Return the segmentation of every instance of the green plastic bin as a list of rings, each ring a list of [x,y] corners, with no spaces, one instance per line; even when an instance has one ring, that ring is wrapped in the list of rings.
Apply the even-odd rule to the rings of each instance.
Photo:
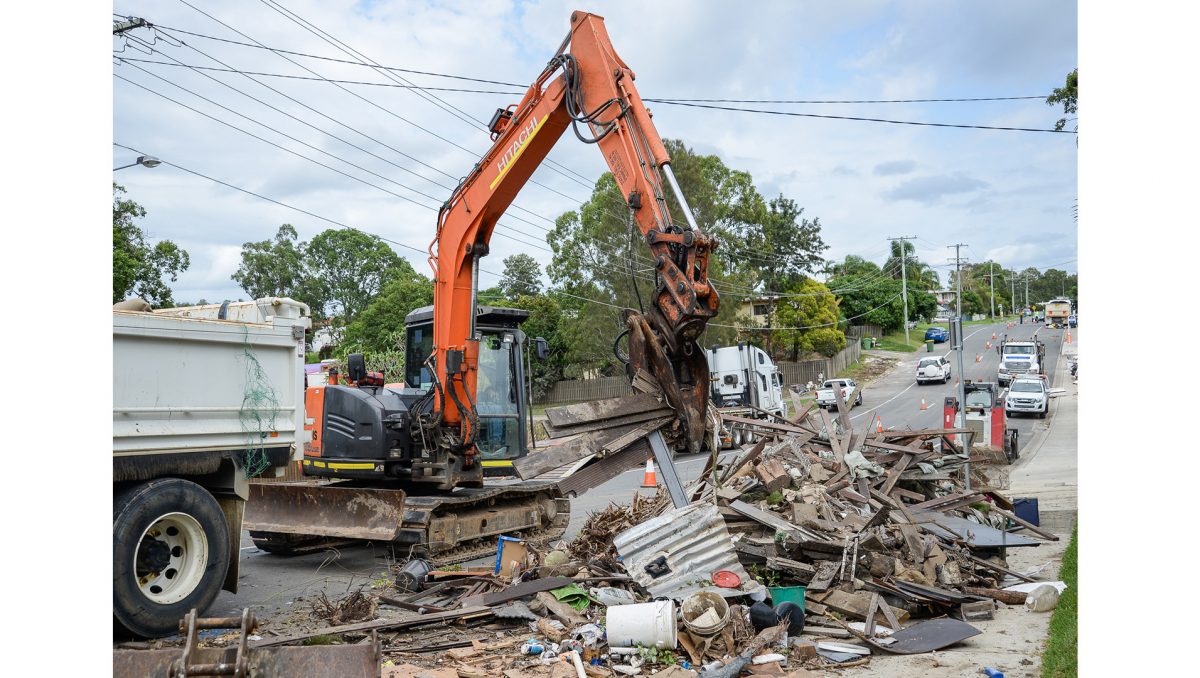
[[[926,344],[927,352],[932,353],[934,349],[934,341],[932,340],[926,340],[925,343]]]
[[[784,602],[792,602],[797,604],[800,608],[804,607],[806,586],[791,586],[789,587],[768,587],[768,591],[773,605],[777,606]]]

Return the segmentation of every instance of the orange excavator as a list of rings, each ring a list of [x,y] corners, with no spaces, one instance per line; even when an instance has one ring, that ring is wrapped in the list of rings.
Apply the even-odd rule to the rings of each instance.
[[[717,314],[719,297],[707,276],[707,263],[717,241],[699,230],[670,167],[670,158],[634,85],[635,74],[614,51],[601,16],[574,11],[568,35],[519,103],[496,111],[489,125],[493,144],[440,209],[429,257],[435,280],[434,307],[409,314],[406,383],[385,386],[380,375],[366,373],[360,358],[348,360],[347,383],[310,387],[305,405],[314,435],[303,458],[304,473],[333,481],[255,484],[244,521],[257,545],[269,551],[290,553],[322,547],[332,541],[366,539],[404,544],[438,562],[456,562],[485,554],[499,533],[552,534],[565,528],[569,506],[551,484],[533,482],[483,487],[484,471],[496,456],[510,458],[525,445],[520,354],[505,348],[527,344],[518,318],[508,310],[478,306],[478,269],[498,220],[569,126],[580,141],[598,146],[653,256],[657,284],[646,312],[624,311],[628,347],[625,365],[631,377],[641,371],[656,378],[668,403],[677,411],[687,448],[699,452],[705,431],[709,373],[705,354],[697,342],[708,320]],[[687,221],[683,224],[673,221],[666,201],[669,188]],[[519,421],[519,436],[506,434],[504,418]]]

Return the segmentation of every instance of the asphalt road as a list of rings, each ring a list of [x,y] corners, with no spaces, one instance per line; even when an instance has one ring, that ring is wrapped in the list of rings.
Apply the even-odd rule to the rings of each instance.
[[[934,353],[945,355],[951,361],[952,377],[948,383],[917,385],[915,378],[917,362],[929,354],[925,352],[907,354],[887,353],[891,356],[903,356],[899,365],[887,374],[866,385],[863,390],[863,405],[856,407],[849,417],[857,430],[878,415],[885,428],[905,429],[938,428],[942,426],[943,405],[945,397],[957,395],[957,381],[960,376],[957,361],[948,344],[935,344]],[[1009,330],[1005,323],[969,326],[965,328],[963,371],[967,379],[974,381],[995,381],[1000,362],[995,346],[1006,331],[1010,339],[1030,339],[1036,336],[1044,342],[1046,347],[1044,371],[1051,387],[1055,387],[1054,376],[1067,330],[1047,328],[1044,324],[1018,324]],[[1046,421],[1031,415],[1017,415],[1009,419],[1008,426],[1019,429],[1019,445],[1024,447],[1036,432],[1046,430]],[[921,411],[922,398],[928,409]]]
[[[257,550],[244,532],[241,547],[240,593],[221,592],[209,613],[213,615],[233,614],[245,606],[253,606],[260,618],[269,619],[283,615],[297,605],[307,608],[307,601],[322,591],[332,599],[385,576],[392,556],[385,546],[365,545],[296,557],[277,557]],[[885,354],[902,360],[893,370],[863,386],[863,405],[855,408],[849,417],[857,429],[865,426],[878,414],[885,428],[936,428],[941,426],[943,397],[955,394],[959,370],[947,344],[936,344],[935,351],[947,355],[952,361],[954,376],[948,384],[917,385],[915,379],[916,363],[928,353]],[[1019,324],[1010,329],[1003,323],[967,326],[963,370],[968,379],[994,381],[1000,359],[994,350],[986,347],[994,332],[998,338],[1006,331],[1011,338],[1030,338],[1036,334],[1046,345],[1046,371],[1052,385],[1066,330],[1047,329],[1043,324]],[[628,503],[636,493],[649,491],[641,488],[643,469],[632,469],[572,501],[572,516],[566,537],[570,538],[579,530],[587,515],[612,503]],[[1009,426],[1018,428],[1021,448],[1029,444],[1035,435],[1045,430],[1048,422],[1031,415],[1010,419]],[[706,454],[677,458],[676,469],[684,483],[694,480],[703,469]],[[920,407],[922,398],[928,407],[924,412]],[[726,451],[722,458],[738,453]]]

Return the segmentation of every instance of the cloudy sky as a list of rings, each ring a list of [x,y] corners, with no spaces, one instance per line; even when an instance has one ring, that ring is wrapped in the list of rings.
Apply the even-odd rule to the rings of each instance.
[[[270,238],[281,223],[293,223],[304,240],[339,222],[424,250],[432,238],[437,206],[491,143],[481,124],[520,95],[429,90],[362,84],[333,85],[318,78],[515,93],[537,75],[566,34],[571,10],[585,8],[603,15],[616,49],[634,71],[643,98],[861,100],[1046,96],[1078,62],[1075,3],[1018,0],[994,3],[909,0],[904,2],[592,2],[558,0],[445,2],[324,0],[232,1],[116,0],[113,12],[146,18],[161,30],[135,29],[128,40],[113,38],[113,88],[113,141],[182,167],[311,213],[302,214],[168,165],[122,169],[113,176],[149,213],[141,224],[155,238],[173,239],[190,253],[193,265],[174,286],[177,301],[244,297],[230,276],[237,268],[242,242]],[[831,259],[854,253],[882,263],[890,236],[915,236],[919,257],[945,266],[950,244],[962,241],[968,261],[995,259],[1007,266],[1076,269],[1076,141],[1074,135],[917,126],[707,110],[659,103],[651,105],[659,132],[750,172],[764,195],[785,194],[821,220]],[[498,232],[484,269],[500,272],[504,256],[522,251],[548,263],[544,234],[556,216],[586,200],[593,180],[606,169],[599,153],[566,134],[519,198]],[[1051,128],[1062,112],[1037,99],[967,103],[727,104],[817,114],[1005,127]],[[346,48],[388,67],[519,84],[521,88],[405,72],[390,80],[372,68],[230,44],[213,37],[337,59],[361,61]],[[144,61],[314,78],[309,80],[151,64]],[[113,146],[113,167],[131,163],[139,153]],[[397,246],[419,271],[429,272],[423,256]],[[341,47],[307,29],[305,21]]]

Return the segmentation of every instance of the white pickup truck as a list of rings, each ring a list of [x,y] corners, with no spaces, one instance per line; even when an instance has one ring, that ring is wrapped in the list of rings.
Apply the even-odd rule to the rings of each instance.
[[[855,397],[851,407],[862,404],[862,395],[853,379],[845,379],[834,379],[826,380],[817,392],[816,401],[818,406],[835,412],[837,408],[837,397],[834,391],[835,387],[840,386],[844,402],[850,402],[850,397]]]

